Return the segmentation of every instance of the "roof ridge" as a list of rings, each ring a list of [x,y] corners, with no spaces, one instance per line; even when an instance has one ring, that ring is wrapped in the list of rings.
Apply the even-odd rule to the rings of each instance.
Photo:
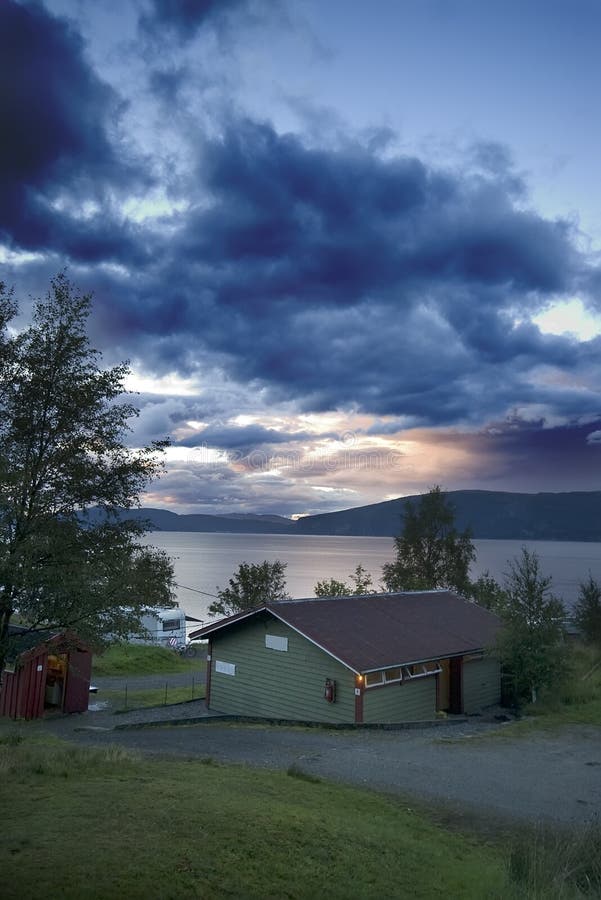
[[[283,600],[266,601],[265,606],[277,606],[291,604],[331,600],[342,600],[394,597],[409,595],[451,593],[457,596],[462,596],[449,588],[437,588],[433,589],[426,589],[399,591],[386,591],[363,594],[337,595],[332,595],[321,597],[290,598]]]

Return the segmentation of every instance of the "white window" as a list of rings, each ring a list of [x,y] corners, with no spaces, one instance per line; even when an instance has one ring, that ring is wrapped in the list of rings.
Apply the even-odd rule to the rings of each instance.
[[[438,674],[442,671],[440,663],[437,660],[425,663],[412,665],[403,667],[403,677],[409,680]]]
[[[265,634],[265,644],[266,648],[281,651],[288,651],[288,638],[270,634]]]
[[[215,660],[215,669],[216,673],[227,674],[225,675],[235,676],[236,672],[236,668],[235,664],[230,663],[219,660]]]
[[[402,675],[400,667],[393,668],[369,673],[365,674],[365,686],[368,688],[379,686],[383,684],[393,683],[402,681]]]
[[[400,667],[384,670],[384,679],[386,683],[393,682],[402,681],[402,676]]]

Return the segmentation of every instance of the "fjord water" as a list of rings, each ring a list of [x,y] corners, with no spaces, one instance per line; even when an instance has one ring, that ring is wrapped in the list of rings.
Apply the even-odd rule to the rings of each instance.
[[[190,615],[202,620],[208,620],[207,610],[212,598],[196,591],[215,596],[217,588],[224,588],[241,562],[256,563],[278,559],[287,564],[286,579],[289,593],[295,598],[313,596],[315,582],[328,578],[346,580],[359,562],[372,574],[375,586],[379,585],[382,565],[394,559],[393,538],[298,535],[238,534],[156,531],[147,537],[147,542],[167,552],[174,562],[178,604]],[[538,554],[543,574],[552,577],[552,590],[570,608],[577,597],[579,582],[585,580],[590,572],[595,579],[601,581],[601,543],[502,540],[475,540],[477,559],[472,569],[473,579],[486,570],[501,583],[510,561],[519,555],[523,546]]]

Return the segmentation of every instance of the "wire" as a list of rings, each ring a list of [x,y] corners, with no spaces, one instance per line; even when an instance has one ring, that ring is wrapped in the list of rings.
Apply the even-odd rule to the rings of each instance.
[[[217,595],[187,586],[181,584],[176,582],[173,582],[175,586],[179,588],[188,590],[202,595],[211,597],[219,599],[218,595]]]

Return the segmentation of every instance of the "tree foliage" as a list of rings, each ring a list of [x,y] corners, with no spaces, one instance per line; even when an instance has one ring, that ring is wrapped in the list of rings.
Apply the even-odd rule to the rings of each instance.
[[[160,472],[163,441],[135,451],[127,447],[128,422],[138,412],[124,397],[125,364],[108,369],[100,368],[100,354],[91,347],[86,330],[92,299],[77,292],[63,273],[54,278],[46,298],[35,303],[31,325],[19,333],[8,328],[17,311],[11,293],[0,285],[0,672],[7,648],[9,619],[16,613],[30,628],[75,629],[83,637],[96,642],[108,631],[122,635],[138,628],[140,616],[151,606],[171,606],[172,565],[164,554],[140,543],[144,528],[138,522],[122,520],[116,509],[137,506],[139,494]],[[87,514],[94,506],[102,510],[100,517]]]
[[[332,578],[317,582],[314,588],[315,597],[325,597],[348,596],[362,595],[374,593],[372,577],[370,573],[359,563],[352,574],[349,575],[350,583],[337,580]]]
[[[565,610],[562,602],[551,593],[551,578],[542,575],[537,555],[522,547],[521,556],[510,563],[510,569],[505,578],[505,602],[499,611],[505,625],[499,643],[500,654],[506,675],[510,677],[514,699],[519,703],[525,700],[535,700],[538,691],[544,687],[550,687],[559,682],[563,676],[563,664],[566,652],[564,640],[564,626]]]
[[[507,603],[507,596],[505,591],[487,570],[481,575],[475,581],[471,583],[469,594],[470,598],[479,605],[488,610],[497,613],[501,613],[504,609]]]
[[[469,529],[461,532],[456,529],[454,510],[439,486],[435,486],[416,503],[408,501],[404,511],[402,533],[395,538],[396,560],[383,566],[384,582],[388,591],[419,590],[446,588],[465,594],[469,593],[469,566],[476,556]]]
[[[601,586],[590,574],[587,582],[581,582],[579,588],[579,594],[573,612],[573,618],[574,622],[581,632],[585,641],[601,647]]]
[[[229,580],[228,587],[224,589],[218,589],[218,599],[211,603],[208,611],[211,616],[227,616],[263,605],[274,601],[290,599],[286,589],[285,574],[286,564],[278,560],[271,562],[266,560],[259,564],[242,562],[237,571]]]

